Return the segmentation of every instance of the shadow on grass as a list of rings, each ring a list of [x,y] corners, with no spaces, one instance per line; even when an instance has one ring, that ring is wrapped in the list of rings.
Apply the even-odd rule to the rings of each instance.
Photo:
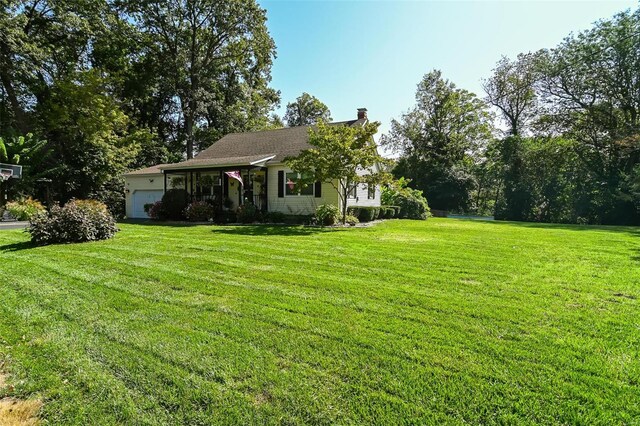
[[[242,235],[257,236],[305,236],[323,233],[344,231],[344,229],[338,228],[332,228],[310,227],[298,225],[228,225],[219,227],[211,231],[216,234]]]
[[[119,224],[128,224],[145,226],[160,227],[190,227],[206,225],[213,225],[213,223],[205,222],[197,222],[175,221],[156,221],[148,219],[127,219],[118,221]]]
[[[0,246],[0,253],[5,252],[13,252],[30,249],[32,248],[36,248],[38,246],[29,241],[25,241],[23,242],[13,243]]]
[[[540,229],[555,229],[575,231],[601,231],[621,233],[627,233],[633,236],[640,237],[640,227],[634,226],[612,225],[584,225],[570,224],[552,223],[530,222],[495,220],[491,221],[487,221],[486,224],[502,226],[505,225],[516,226],[525,228]],[[477,222],[477,220],[469,219],[456,218],[456,220],[464,221]]]

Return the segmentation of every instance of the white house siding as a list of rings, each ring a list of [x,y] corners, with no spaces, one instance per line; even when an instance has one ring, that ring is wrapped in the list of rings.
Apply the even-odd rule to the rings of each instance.
[[[372,207],[379,207],[381,204],[380,198],[381,196],[380,185],[376,186],[375,196],[372,200],[368,198],[368,184],[361,184],[357,185],[356,192],[356,198],[347,198],[347,206]],[[360,169],[362,170],[358,170],[358,175],[362,176],[367,174],[370,172],[368,170],[364,170]],[[377,166],[374,167],[377,169]]]
[[[164,185],[163,175],[160,172],[159,174],[139,175],[135,175],[125,176],[125,191],[126,215],[131,218],[134,217],[134,205],[133,207],[134,194],[139,191],[163,191]]]
[[[282,198],[278,198],[278,171],[290,172],[292,171],[284,166],[272,166],[268,168],[267,190],[268,196],[268,210],[274,212],[279,212],[291,215],[304,215],[313,214],[318,206],[324,204],[333,204],[338,205],[338,195],[331,183],[322,183],[321,197],[309,196],[285,196]]]
[[[368,199],[368,185],[364,184],[363,186],[362,184],[357,186],[356,193],[356,198],[347,198],[347,206],[370,207],[379,207],[381,204],[380,198],[381,196],[380,186],[376,186],[375,196],[376,197],[372,199]]]

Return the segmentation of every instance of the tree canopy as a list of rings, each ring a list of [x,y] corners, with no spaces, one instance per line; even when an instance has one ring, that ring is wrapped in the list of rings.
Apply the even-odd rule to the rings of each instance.
[[[398,177],[403,176],[411,179],[411,186],[424,192],[432,208],[446,210],[466,210],[469,206],[474,178],[470,170],[491,137],[491,125],[490,116],[484,103],[472,93],[456,87],[456,85],[443,77],[441,71],[432,71],[424,76],[418,86],[416,93],[416,105],[398,120],[392,120],[390,133],[382,139],[382,144],[401,154],[393,173]]]
[[[317,98],[305,92],[294,101],[287,104],[286,111],[284,119],[289,127],[308,125],[314,124],[320,121],[330,122],[332,118],[329,108]]]
[[[69,198],[94,196],[122,207],[123,193],[121,175],[124,170],[190,157],[227,133],[273,127],[279,122],[270,115],[279,101],[279,92],[269,86],[275,45],[267,29],[265,11],[253,0],[222,2],[210,0],[186,0],[177,2],[109,0],[8,0],[0,8],[0,138],[32,133],[48,143],[43,155],[47,160],[33,167],[33,173],[45,173],[51,180],[52,197],[64,201]],[[38,190],[33,182],[22,181],[11,190],[30,193]]]
[[[337,191],[339,195],[343,224],[346,220],[347,200],[348,192],[357,185],[378,185],[388,182],[392,176],[385,170],[388,161],[378,153],[376,145],[373,140],[373,136],[377,133],[380,123],[374,122],[353,126],[328,124],[320,120],[316,125],[309,129],[309,144],[313,147],[303,151],[297,156],[285,159],[286,164],[295,172],[299,172],[301,177],[296,184],[303,187],[318,182],[330,183]]]

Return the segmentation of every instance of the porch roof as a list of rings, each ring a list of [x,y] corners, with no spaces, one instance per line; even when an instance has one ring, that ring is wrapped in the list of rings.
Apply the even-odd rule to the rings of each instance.
[[[258,166],[264,166],[267,162],[275,157],[275,154],[262,154],[260,155],[243,156],[235,157],[213,158],[196,158],[178,163],[162,165],[158,168],[162,171],[174,171],[209,168],[216,168]]]

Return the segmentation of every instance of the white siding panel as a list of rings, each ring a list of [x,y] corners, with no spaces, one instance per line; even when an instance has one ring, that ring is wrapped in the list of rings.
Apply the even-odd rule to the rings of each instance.
[[[284,166],[272,166],[268,168],[268,180],[267,184],[268,198],[268,211],[279,212],[291,215],[302,215],[313,214],[318,206],[324,204],[333,204],[338,205],[338,194],[331,183],[322,183],[322,196],[318,198],[314,196],[285,196],[282,198],[278,198],[278,171],[290,172],[292,171]]]
[[[159,174],[136,176],[125,176],[125,186],[126,190],[125,194],[126,214],[127,217],[132,218],[136,216],[134,212],[134,194],[138,191],[163,191],[164,187],[164,177],[160,172]]]

